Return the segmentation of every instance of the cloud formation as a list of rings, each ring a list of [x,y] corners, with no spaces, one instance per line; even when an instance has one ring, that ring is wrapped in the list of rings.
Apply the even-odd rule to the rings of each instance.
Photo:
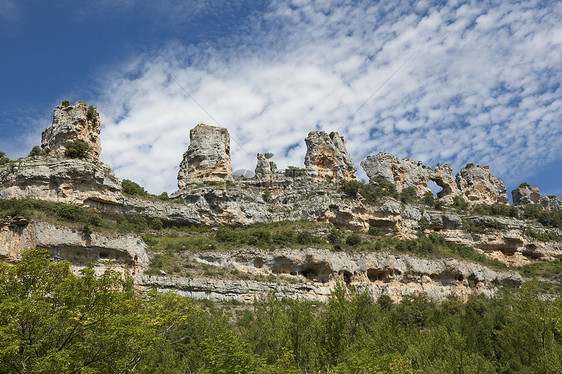
[[[467,163],[489,164],[493,173],[506,181],[519,181],[539,165],[562,158],[562,87],[562,25],[562,3],[543,1],[501,3],[449,1],[437,5],[429,1],[403,2],[298,1],[273,3],[264,11],[254,14],[249,25],[234,36],[203,47],[170,43],[154,53],[142,55],[115,70],[103,84],[98,107],[102,115],[102,159],[113,167],[118,176],[135,180],[154,193],[174,190],[178,166],[188,143],[189,129],[202,122],[227,127],[232,137],[232,168],[254,168],[256,152],[275,152],[274,161],[281,167],[303,164],[305,150],[304,137],[312,130],[340,131],[356,166],[368,155],[380,151],[424,161],[428,165],[448,162],[456,171]],[[213,116],[213,120],[196,104],[191,95]]]

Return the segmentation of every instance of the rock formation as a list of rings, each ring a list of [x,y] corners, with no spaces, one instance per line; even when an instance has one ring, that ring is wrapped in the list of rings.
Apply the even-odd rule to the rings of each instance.
[[[272,178],[272,173],[270,161],[260,153],[258,153],[257,156],[257,164],[255,170],[255,174],[256,178],[269,182],[271,182]]]
[[[438,166],[434,169],[419,162],[415,162],[408,158],[399,159],[395,156],[388,153],[380,152],[374,155],[369,156],[360,163],[371,181],[381,178],[396,185],[398,191],[408,187],[415,187],[418,197],[422,197],[426,193],[431,191],[428,187],[428,181],[433,181],[443,189],[438,195],[443,201],[448,203],[452,202],[454,196],[458,194],[456,186],[451,174],[452,170],[448,165]]]
[[[305,157],[305,167],[309,176],[316,180],[327,182],[338,183],[355,179],[355,174],[356,170],[348,154],[344,144],[344,138],[336,132],[327,133],[323,131],[311,131],[305,140],[307,147],[307,151]]]
[[[540,197],[540,191],[538,187],[534,187],[529,185],[525,183],[523,183],[516,188],[516,189],[511,192],[512,194],[513,203],[517,205],[520,204],[538,204]]]
[[[471,164],[467,164],[456,176],[456,183],[460,193],[470,204],[504,204],[508,206],[509,202],[505,187],[500,179],[492,175],[489,170],[489,166],[482,166]]]
[[[42,147],[49,155],[58,156],[64,156],[66,143],[73,141],[83,141],[91,148],[87,158],[98,162],[101,151],[100,130],[100,118],[98,110],[91,105],[88,109],[84,101],[78,101],[73,105],[66,106],[60,105],[55,108],[53,117],[52,126],[43,131],[42,136]]]
[[[177,179],[180,191],[184,189],[189,183],[206,182],[219,182],[232,179],[230,152],[230,138],[227,129],[203,124],[199,124],[190,131],[190,144],[187,151],[184,153]]]
[[[557,197],[555,196],[542,196],[539,201],[545,210],[552,211],[557,211],[562,210],[562,196]]]

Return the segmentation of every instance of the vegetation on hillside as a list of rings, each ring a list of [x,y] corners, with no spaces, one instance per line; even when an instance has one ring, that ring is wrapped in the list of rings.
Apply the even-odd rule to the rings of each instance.
[[[92,268],[87,268],[78,275],[71,273],[69,262],[50,263],[43,251],[30,250],[12,265],[0,263],[0,372],[67,373],[77,372],[100,373],[187,373],[418,373],[454,372],[463,373],[556,373],[562,371],[562,298],[544,298],[536,282],[527,283],[519,290],[504,291],[500,298],[488,299],[482,296],[471,296],[465,304],[454,297],[437,304],[420,295],[406,296],[399,305],[383,294],[375,303],[372,295],[338,284],[325,304],[271,298],[246,306],[233,302],[218,304],[207,301],[195,302],[170,294],[149,293],[140,297],[131,289],[131,281],[110,271],[96,278]]]

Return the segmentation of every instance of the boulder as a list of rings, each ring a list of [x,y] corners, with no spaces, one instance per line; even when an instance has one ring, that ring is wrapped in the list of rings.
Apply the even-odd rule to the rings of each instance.
[[[99,113],[95,107],[91,106],[87,108],[86,103],[82,101],[78,101],[73,105],[66,106],[62,105],[55,107],[53,117],[52,126],[44,130],[42,134],[42,147],[49,155],[58,156],[64,156],[67,143],[73,141],[84,141],[90,148],[87,159],[98,161],[101,152],[100,129],[101,129]]]
[[[255,170],[255,177],[259,179],[267,181],[271,181],[272,177],[272,173],[270,161],[260,153],[258,153],[257,156],[257,164]]]
[[[184,153],[177,179],[180,191],[184,189],[189,183],[206,182],[220,182],[232,179],[230,152],[230,138],[227,129],[203,124],[199,124],[190,131],[190,144],[187,151]]]
[[[523,183],[511,192],[514,204],[538,204],[540,197],[540,191],[538,187],[534,187],[529,185],[525,183]]]
[[[344,145],[344,138],[336,132],[327,133],[323,131],[311,131],[305,140],[307,147],[307,151],[305,157],[305,167],[309,176],[318,181],[337,183],[356,179],[355,174],[356,170]]]

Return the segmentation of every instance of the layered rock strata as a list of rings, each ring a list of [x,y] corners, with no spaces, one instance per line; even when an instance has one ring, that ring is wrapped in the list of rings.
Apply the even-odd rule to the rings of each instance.
[[[146,245],[138,235],[118,233],[104,234],[96,232],[89,234],[79,229],[59,226],[44,222],[30,222],[25,219],[0,220],[0,259],[14,261],[20,257],[23,250],[31,248],[47,249],[53,259],[70,261],[76,269],[84,268],[88,263],[92,263],[99,274],[109,267],[126,272],[132,275],[138,274],[148,266],[148,256],[146,252]]]
[[[202,182],[219,182],[232,179],[232,175],[230,153],[230,138],[227,129],[203,124],[199,124],[194,128],[190,130],[190,144],[187,151],[184,153],[177,179],[179,190],[183,190],[188,184]]]
[[[254,276],[272,276],[280,278],[278,282],[262,282],[251,280],[232,280],[201,278],[153,277],[142,275],[137,276],[137,284],[165,290],[173,289],[186,296],[198,298],[209,298],[213,300],[227,300],[232,299],[246,302],[265,298],[272,294],[283,297],[316,301],[326,301],[331,290],[338,281],[367,291],[376,299],[382,295],[387,295],[399,302],[404,296],[423,292],[432,300],[442,300],[451,294],[465,300],[469,295],[479,293],[492,296],[499,286],[517,287],[522,281],[521,275],[512,271],[495,271],[479,264],[453,259],[428,259],[407,255],[396,255],[383,252],[373,253],[357,253],[351,254],[340,252],[335,253],[324,249],[307,248],[296,250],[290,249],[276,250],[275,252],[251,249],[243,249],[227,252],[201,252],[190,255],[190,261],[204,265],[209,265]]]
[[[344,138],[336,132],[327,133],[323,131],[311,131],[305,140],[307,148],[305,159],[305,167],[309,176],[316,180],[326,182],[338,183],[355,179],[356,168],[354,166],[344,144]]]
[[[64,156],[67,143],[73,141],[83,141],[91,148],[87,158],[98,162],[101,151],[101,143],[99,135],[101,129],[99,112],[91,105],[88,109],[85,102],[79,101],[72,105],[66,106],[60,105],[55,108],[53,116],[52,126],[44,130],[42,134],[42,147],[49,155],[58,156]]]

